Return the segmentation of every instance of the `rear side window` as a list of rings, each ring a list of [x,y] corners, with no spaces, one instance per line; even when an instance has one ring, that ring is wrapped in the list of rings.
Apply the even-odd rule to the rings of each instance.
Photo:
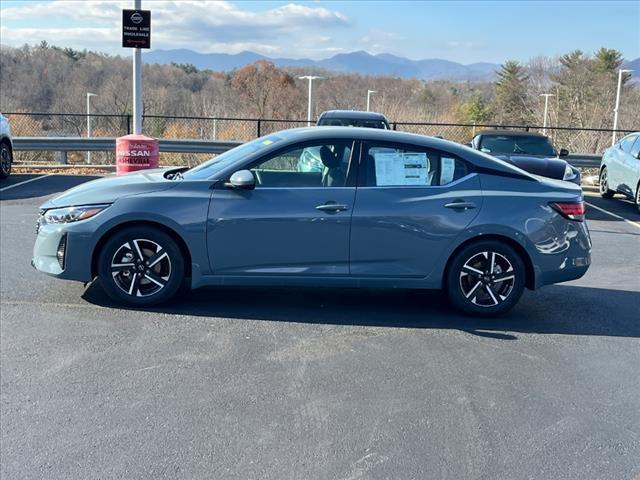
[[[372,144],[363,145],[365,185],[369,186],[388,187],[443,186],[467,175],[471,169],[467,163],[456,157],[444,152],[401,145]]]

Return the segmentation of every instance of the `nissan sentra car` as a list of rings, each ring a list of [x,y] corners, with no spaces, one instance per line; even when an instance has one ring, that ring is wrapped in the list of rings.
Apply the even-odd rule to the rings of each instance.
[[[453,305],[468,314],[489,316],[504,313],[514,306],[525,289],[581,278],[590,265],[591,240],[584,219],[584,206],[581,188],[571,183],[534,176],[508,163],[453,142],[412,134],[368,128],[327,127],[286,130],[248,142],[192,169],[149,170],[91,181],[70,190],[42,204],[32,262],[39,271],[64,279],[88,282],[97,279],[107,293],[119,302],[136,306],[157,304],[173,297],[186,278],[191,288],[220,285],[267,285],[444,289]],[[307,148],[317,149],[324,166],[321,172],[299,172],[296,162]]]

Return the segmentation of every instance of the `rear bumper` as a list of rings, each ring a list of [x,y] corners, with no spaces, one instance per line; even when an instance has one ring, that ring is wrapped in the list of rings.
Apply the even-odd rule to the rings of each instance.
[[[546,285],[565,282],[578,279],[585,275],[590,265],[590,256],[586,257],[576,257],[578,258],[567,259],[567,265],[562,266],[558,270],[542,272],[539,281],[540,285]]]

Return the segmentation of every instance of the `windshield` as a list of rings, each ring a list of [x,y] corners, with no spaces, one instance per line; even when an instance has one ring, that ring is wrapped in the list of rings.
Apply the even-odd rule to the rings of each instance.
[[[347,118],[332,118],[321,121],[318,125],[321,126],[342,126],[361,127],[383,129],[389,129],[389,128],[386,122],[382,120],[352,119]]]
[[[486,153],[495,154],[525,154],[539,156],[556,156],[555,150],[549,139],[545,137],[509,135],[483,135],[481,139],[480,150]]]
[[[274,134],[269,136],[261,137],[252,141],[245,143],[225,152],[183,173],[183,178],[191,180],[198,180],[212,178],[219,172],[236,162],[258,151],[266,148],[276,142],[283,138]]]

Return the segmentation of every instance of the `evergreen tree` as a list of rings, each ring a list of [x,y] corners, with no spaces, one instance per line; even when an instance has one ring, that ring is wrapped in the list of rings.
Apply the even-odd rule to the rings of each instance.
[[[495,83],[495,95],[493,106],[498,122],[502,124],[517,125],[523,125],[528,124],[531,120],[531,111],[527,104],[528,78],[524,67],[516,61],[508,60],[497,73],[498,79]]]

